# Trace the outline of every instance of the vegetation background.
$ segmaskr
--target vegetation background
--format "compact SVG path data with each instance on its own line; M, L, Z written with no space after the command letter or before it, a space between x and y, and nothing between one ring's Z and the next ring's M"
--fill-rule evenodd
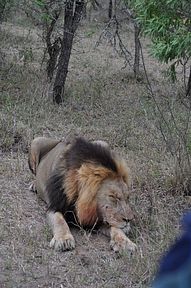
M73 42L73 46L69 64L62 105L53 104L52 90L55 77L55 73L48 81L46 70L49 57L47 53L46 30L51 19L49 12L44 12L45 4L58 1L0 1L1 22L0 27L1 38L0 49L1 80L0 87L0 211L0 288L17 287L111 287L148 287L154 277L160 257L179 233L179 221L183 212L190 207L190 160L191 146L189 81L190 33L185 44L187 50L175 55L171 59L165 54L163 59L160 53L165 53L164 43L154 47L154 56L150 51L151 42L156 44L170 37L164 33L167 26L174 34L181 26L173 26L173 13L164 16L169 19L161 35L153 32L160 31L159 22L149 28L147 20L151 23L161 15L160 7L155 5L157 1L148 1L150 9L144 9L144 1L136 1L136 6L131 6L131 1L113 1L111 11L111 1L96 1L89 3L78 26ZM57 253L49 248L51 233L46 222L46 206L28 189L32 179L27 162L28 147L33 138L41 135L58 138L72 137L80 134L90 139L101 139L107 141L110 146L125 157L132 172L133 181L131 201L137 216L130 236L138 246L138 251L133 256L126 253L120 257L109 250L108 239L93 232L77 228L72 230L77 243L75 251L64 253ZM62 12L50 38L52 44L63 35L63 14ZM171 7L183 19L175 24L186 24L190 30L190 15L184 14L185 8L180 11L180 7ZM138 70L134 67L135 53L135 32L138 32L138 47L139 55ZM179 1L160 1L169 5ZM160 58L160 64L153 56Z

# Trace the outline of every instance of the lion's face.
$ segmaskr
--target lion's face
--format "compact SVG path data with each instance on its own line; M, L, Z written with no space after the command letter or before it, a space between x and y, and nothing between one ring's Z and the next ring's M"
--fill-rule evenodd
M129 195L128 188L126 184L123 180L119 179L115 180L108 180L110 179L103 181L102 185L98 192L98 210L99 216L102 220L102 221L110 226L123 229L126 233L129 231L130 227L130 222L134 217L134 215L129 205Z

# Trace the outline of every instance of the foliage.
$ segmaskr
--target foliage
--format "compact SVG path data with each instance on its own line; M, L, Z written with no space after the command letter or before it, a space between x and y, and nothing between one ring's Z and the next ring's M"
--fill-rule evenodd
M157 97L156 93L153 92L151 83L147 77L149 90L154 104L154 113L158 113L161 119L158 124L158 127L164 140L176 163L175 168L176 181L175 186L181 186L186 193L191 190L190 175L191 164L190 147L190 126L191 104L191 68L190 64L191 54L191 4L190 0L139 0L131 1L131 0L127 2L134 11L136 15L136 18L144 34L149 36L152 42L151 47L152 54L161 62L169 64L169 68L167 73L175 82L176 78L176 68L179 64L183 64L183 73L186 92L180 103L180 96L173 92L173 99L170 97L168 101L164 102L164 100ZM190 66L188 79L186 88L186 69L188 65ZM176 101L181 108L181 114L179 114L176 109ZM180 115L184 115L181 120L179 119ZM166 97L168 97L168 92L166 92Z
M174 61L170 68L171 76L175 75L175 68L182 60L187 61L191 56L191 14L189 13L191 10L191 2L188 0L164 0L160 1L156 0L136 0L131 3L131 5L135 10L137 17L137 19L141 26L143 32L151 38L152 42L152 54L162 62L169 63L170 61Z
M61 10L61 8L64 4L63 5L63 1L57 0L59 1L55 1L51 0L52 1L44 0L39 0L31 1L24 0L23 3L24 4L23 6L25 11L30 18L32 18L34 23L39 26L43 27L49 25L50 25L51 21L55 18L55 13Z

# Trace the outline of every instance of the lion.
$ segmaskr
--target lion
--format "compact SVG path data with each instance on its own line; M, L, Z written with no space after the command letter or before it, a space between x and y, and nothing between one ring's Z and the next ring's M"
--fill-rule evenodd
M129 204L129 185L130 177L129 170L125 161L109 148L109 145L104 141L89 141L83 138L79 137L70 142L63 141L42 137L37 137L32 142L29 151L29 167L35 176L33 188L42 200L46 201L48 219L53 232L53 236L49 246L59 251L71 250L75 248L75 240L70 230L67 220L67 213L72 211L78 224L83 227L93 227L96 225L100 226L102 231L110 237L110 246L116 253L127 249L134 252L136 246L126 235L130 229L130 222L135 217Z

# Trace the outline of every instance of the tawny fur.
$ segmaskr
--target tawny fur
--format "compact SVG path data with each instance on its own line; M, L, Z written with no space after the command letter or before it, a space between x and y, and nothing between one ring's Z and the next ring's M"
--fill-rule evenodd
M130 186L130 177L129 170L124 160L111 151L107 143L100 141L89 142L80 138L72 143L68 144L55 140L40 137L33 140L30 151L29 162L32 172L37 175L35 180L37 192L42 199L46 201L49 207L48 213L54 236L49 245L57 250L69 250L75 248L75 242L65 219L64 215L70 205L73 207L80 225L88 226L92 226L99 221L111 228L110 232L113 249L117 249L121 247L125 248L127 244L131 242L120 229L127 229L123 231L129 231L129 221L133 219L133 214L129 205L128 194L129 196L128 186ZM135 243L131 245L135 250ZM123 241L121 245L121 237Z
M96 208L97 206L97 192L101 185L104 179L113 179L122 178L125 183L129 185L129 171L124 161L120 161L118 157L116 164L118 168L118 174L104 167L97 166L96 164L90 163L86 163L82 165L80 169L76 170L71 170L67 172L64 182L64 186L66 195L70 203L77 197L76 206L76 210L79 222L83 225L93 225L98 217Z

